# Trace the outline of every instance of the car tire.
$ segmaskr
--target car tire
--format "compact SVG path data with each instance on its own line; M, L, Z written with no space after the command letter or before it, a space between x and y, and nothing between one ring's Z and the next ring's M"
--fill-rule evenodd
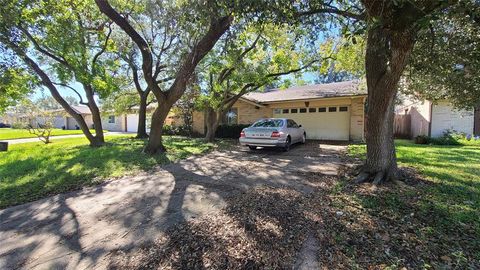
M256 150L257 148L257 146L248 146L250 150Z
M283 146L283 151L287 152L288 150L289 152L291 144L291 140L290 136L288 136L284 147Z
M305 144L306 140L306 133L303 133L302 138L302 139L301 143L304 144Z

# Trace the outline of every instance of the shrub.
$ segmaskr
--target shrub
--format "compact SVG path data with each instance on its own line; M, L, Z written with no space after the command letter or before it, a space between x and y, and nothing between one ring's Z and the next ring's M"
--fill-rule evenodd
M11 127L14 129L23 129L27 127L27 124L22 122L17 122L13 123Z
M423 135L422 135L415 137L415 143L418 144L423 144L442 145L461 145L462 143L461 141L465 139L466 135L466 134L452 130L446 130L441 137L435 138Z
M189 127L185 126L177 126L179 127L168 125L164 125L163 128L163 134L166 135L175 135L186 136L190 136L191 134Z
M429 136L424 135L420 135L415 137L415 144L428 144L431 139Z
M237 139L240 137L240 133L242 130L250 125L241 124L237 124L235 125L219 125L216 131L215 136L215 137L220 138L228 138Z

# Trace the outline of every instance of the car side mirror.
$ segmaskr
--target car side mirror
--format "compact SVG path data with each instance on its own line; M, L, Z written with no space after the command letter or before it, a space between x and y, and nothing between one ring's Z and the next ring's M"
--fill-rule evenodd
M302 125L297 126L300 127L302 127Z

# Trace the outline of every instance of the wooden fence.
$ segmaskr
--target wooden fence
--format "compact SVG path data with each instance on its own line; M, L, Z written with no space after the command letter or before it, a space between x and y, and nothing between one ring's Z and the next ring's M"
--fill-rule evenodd
M397 113L394 117L394 136L397 138L410 138L411 136L411 124L410 115L397 115Z

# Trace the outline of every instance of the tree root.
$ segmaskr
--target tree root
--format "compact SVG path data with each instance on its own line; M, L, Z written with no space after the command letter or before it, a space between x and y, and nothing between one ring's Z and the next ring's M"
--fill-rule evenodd
M385 175L384 172L380 172L382 171L378 172L377 173L374 178L373 183L375 185L379 185L383 182L385 178L384 175Z
M354 181L356 184L367 183L365 182L370 182L375 185L380 185L386 182L390 181L394 182L398 181L398 178L394 170L389 170L385 172L385 171L370 172L363 170L361 170L359 174L357 176Z
M365 172L360 172L360 174L356 177L355 182L356 184L360 184L365 182L369 179L370 175L369 173Z

